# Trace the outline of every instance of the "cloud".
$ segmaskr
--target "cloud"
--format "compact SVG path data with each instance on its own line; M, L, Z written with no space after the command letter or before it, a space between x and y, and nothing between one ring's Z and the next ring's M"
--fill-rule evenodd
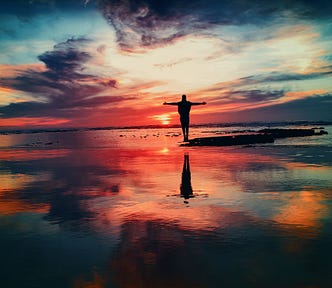
M268 91L256 89L254 90L241 90L229 91L225 92L225 95L231 102L236 103L237 101L244 102L251 102L256 103L263 102L267 102L281 98L285 95L285 91L281 90L273 91Z
M331 113L332 107L332 94L324 94L303 98L305 99L297 99L293 101L289 101L284 103L280 103L256 108L250 107L247 109L235 112L231 111L220 113L212 113L203 115L204 119L208 119L212 122L238 122L242 121L246 122L259 121L300 121L304 120L309 121L332 121Z
M6 106L0 107L0 118L25 117L41 117L45 116L74 118L85 110L103 109L108 105L134 98L131 96L124 97L118 96L108 96L109 89L116 89L117 81L113 79L99 77L96 75L85 73L85 68L92 56L87 52L83 51L82 48L89 40L83 38L71 39L55 45L53 50L44 53L37 58L47 66L45 70L27 69L22 71L15 77L0 78L0 86L25 92L34 97L35 101L11 103Z
M241 93L244 91L249 91L249 94L255 94L256 89L251 88L260 85L275 83L281 83L289 81L302 81L314 79L320 79L332 76L332 66L325 66L318 68L316 72L307 73L283 72L273 72L269 73L252 75L245 77L240 78L230 81L220 82L213 85L205 89L200 90L199 93L212 96L217 94L221 95L225 95L227 92L229 95Z
M326 77L328 77L332 75L332 67L330 66L326 66L328 67L323 67L325 71L321 71L309 73L289 73L273 72L268 74L260 75L253 75L246 77L240 78L239 81L242 85L250 84L254 84L268 82L275 82L294 81L298 81L314 79Z
M282 103L271 106L258 108L241 112L243 116L250 120L256 119L259 121L263 120L278 121L283 121L287 120L291 121L304 120L319 121L321 120L332 121L331 113L332 107L332 94L327 94L325 95L320 95L304 98L306 99L299 99L285 103Z
M84 38L80 38L78 39L69 39L65 42L58 44L54 46L54 50L46 52L38 57L39 60L43 62L49 70L58 74L62 77L67 77L73 73L78 73L76 72L85 70L83 64L88 61L91 57L88 53L83 51L80 51L75 47L90 41Z
M327 2L322 0L311 2L303 0L299 0L290 2L285 0L279 1L275 1L253 0L249 1L237 0L230 1L210 0L194 0L190 1L178 0L161 1L151 0L101 0L97 1L104 16L116 31L118 43L122 49L131 51L139 47L151 47L168 43L192 33L211 33L209 30L217 25L241 25L246 24L265 25L277 18L281 19L312 18L327 17L331 15L332 10L331 6Z
M268 103L280 99L284 97L287 91L284 89L277 90L257 89L245 89L243 86L243 89L235 89L235 87L240 88L242 85L236 85L232 82L228 82L227 81L228 85L217 85L214 87L203 90L198 91L193 95L204 95L210 100L208 100L210 104L216 105L235 104L233 105L242 104L251 104L258 105L262 103Z
M121 48L128 51L140 46L151 46L163 43L168 43L175 39L187 34L188 29L181 19L181 17L186 17L175 9L167 9L170 7L162 1L158 4L152 1L148 2L142 1L133 1L121 0L119 1L98 1L104 16L115 29L118 42ZM179 21L176 25L174 20L176 16L180 16ZM173 0L169 3L179 8L179 4L176 4Z

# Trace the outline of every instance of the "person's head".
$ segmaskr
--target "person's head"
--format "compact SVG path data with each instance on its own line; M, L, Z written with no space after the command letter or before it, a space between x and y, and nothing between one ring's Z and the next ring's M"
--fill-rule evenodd
M186 101L186 95L184 95L186 94L182 95L182 101Z

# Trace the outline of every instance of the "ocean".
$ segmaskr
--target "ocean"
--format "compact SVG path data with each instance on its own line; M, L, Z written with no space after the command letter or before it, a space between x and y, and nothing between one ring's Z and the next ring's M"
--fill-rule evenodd
M300 123L283 123L271 124L258 123L250 124L197 126L190 129L190 138L253 132L266 127L297 128L323 128L328 134L307 137L276 139L274 143L220 147L180 147L182 139L180 128L121 128L24 131L3 132L0 136L0 217L1 287L71 287L75 288L110 287L254 287L332 287L332 125Z

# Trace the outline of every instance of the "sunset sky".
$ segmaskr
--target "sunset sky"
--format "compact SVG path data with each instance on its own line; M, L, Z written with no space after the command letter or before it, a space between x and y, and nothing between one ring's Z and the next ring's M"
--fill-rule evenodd
M332 121L332 3L326 0L284 0L278 1L250 0L190 0L14 0L1 2L0 19L0 128L69 127L85 127L178 124L176 107L161 105L166 101L180 101L182 93L187 95L190 101L206 101L209 105L192 108L192 123L217 123L250 121L319 120Z

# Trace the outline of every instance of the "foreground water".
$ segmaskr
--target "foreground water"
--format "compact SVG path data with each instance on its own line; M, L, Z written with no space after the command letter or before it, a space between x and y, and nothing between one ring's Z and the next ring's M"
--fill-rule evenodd
M75 131L62 133L38 133L0 136L0 223L1 287L215 287L332 287L332 155L331 126L327 126L328 135L280 140L273 144L252 146L183 148L177 144L181 139L177 129ZM216 128L196 128L191 131L193 137L225 132Z

